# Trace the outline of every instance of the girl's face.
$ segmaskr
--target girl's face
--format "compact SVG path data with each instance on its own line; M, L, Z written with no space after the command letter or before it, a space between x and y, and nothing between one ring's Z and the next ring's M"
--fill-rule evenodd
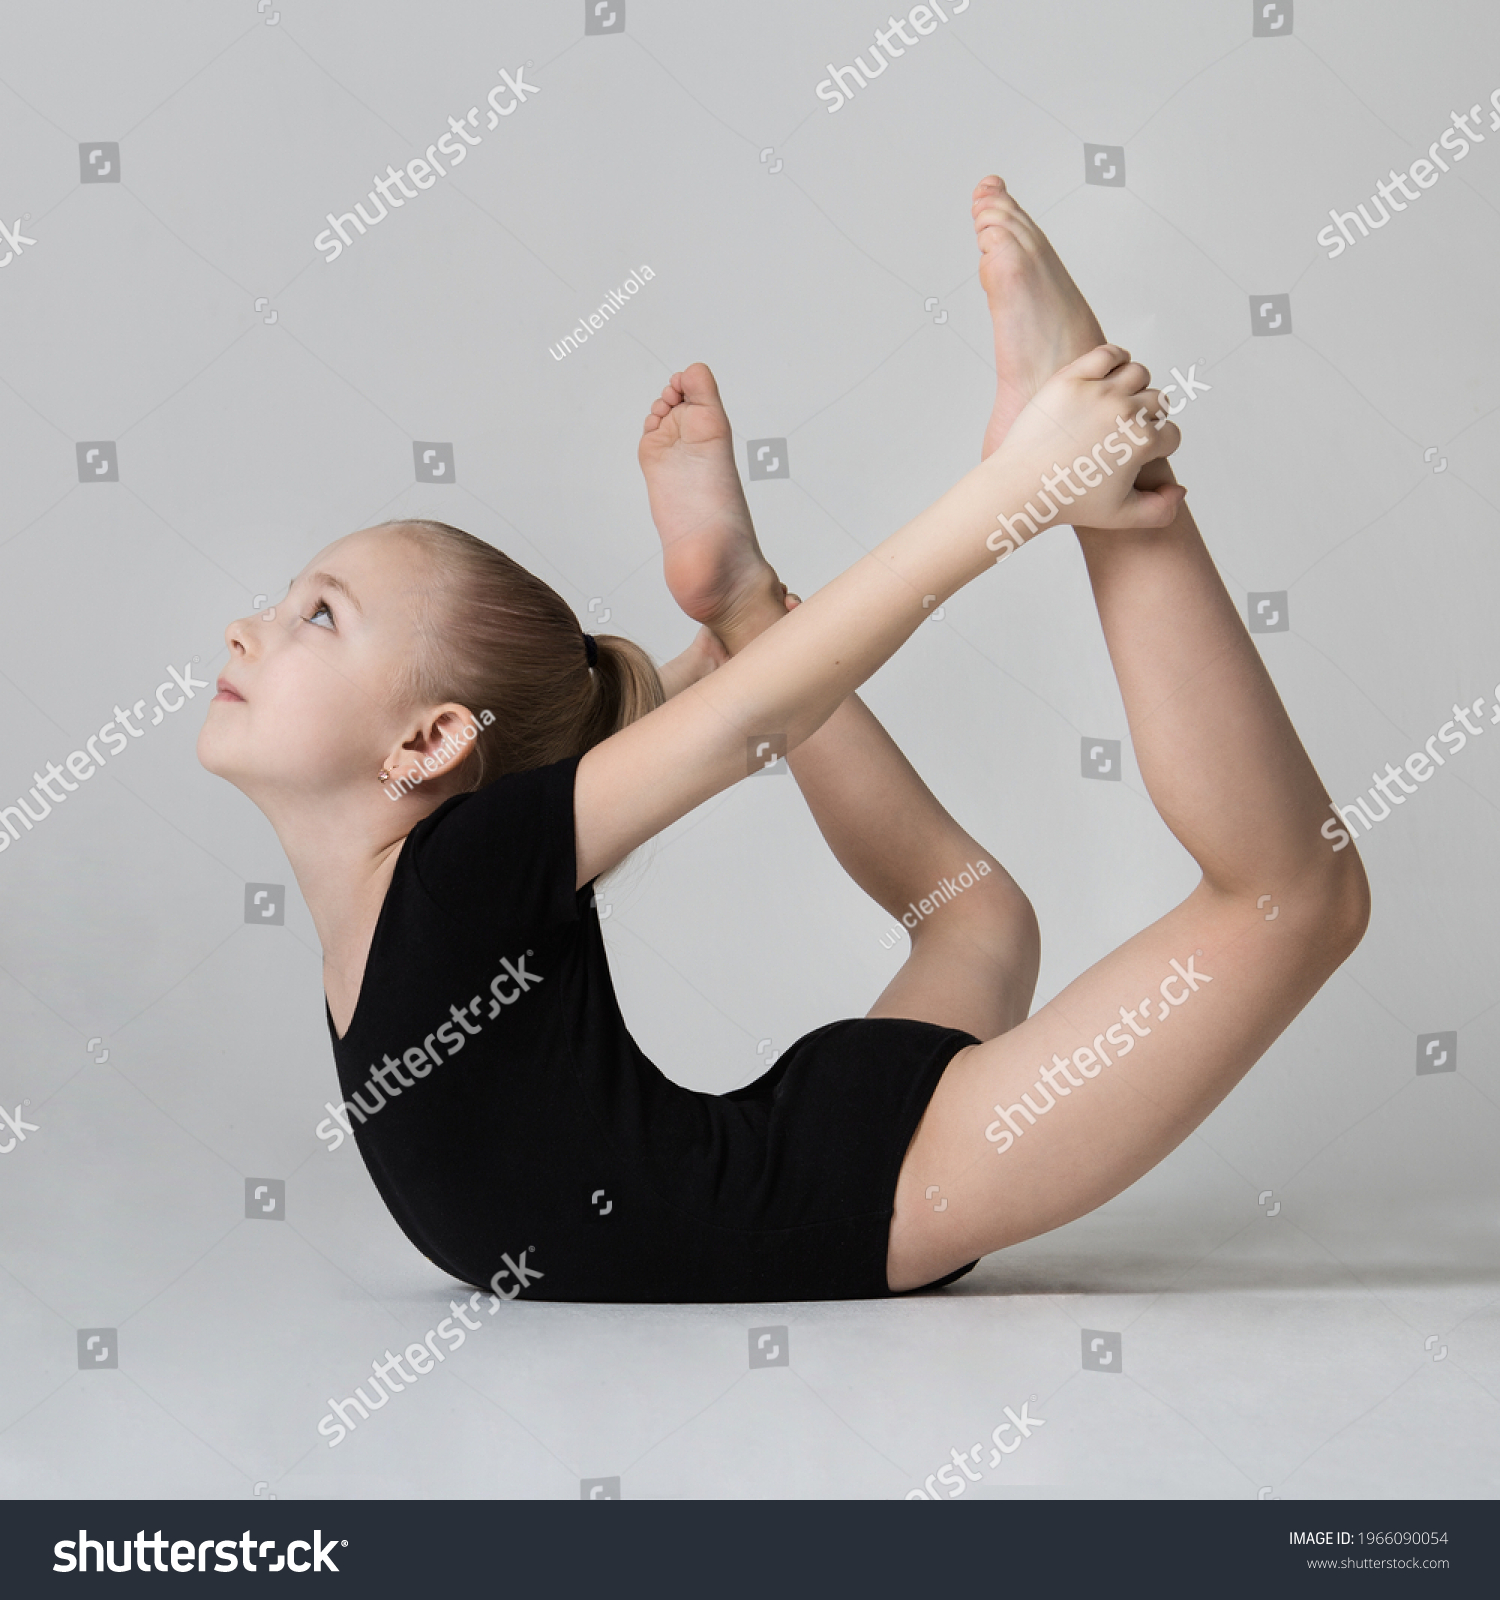
M335 541L294 578L286 598L264 612L231 622L225 633L230 652L196 746L200 763L256 799L322 799L362 784L375 795L382 767L416 725L413 707L398 704L392 688L397 673L418 646L410 608L414 583L425 576L425 566L407 541L388 530L366 530Z

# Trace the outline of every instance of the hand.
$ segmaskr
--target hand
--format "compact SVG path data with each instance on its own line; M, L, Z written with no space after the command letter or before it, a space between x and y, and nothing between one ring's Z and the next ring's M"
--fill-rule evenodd
M1146 474L1146 487L1136 487L1137 475L1146 464L1169 457L1182 441L1178 427L1168 419L1160 393L1149 387L1150 374L1118 346L1104 344L1056 372L1018 416L1000 449L992 455L1010 502L988 544L1005 555L1045 526L1060 523L1097 528L1154 528L1169 525L1187 492L1173 481L1152 487L1156 473Z
M722 664L730 658L729 653L719 638L707 625L702 625L689 648L697 654L705 665L705 670L710 670Z

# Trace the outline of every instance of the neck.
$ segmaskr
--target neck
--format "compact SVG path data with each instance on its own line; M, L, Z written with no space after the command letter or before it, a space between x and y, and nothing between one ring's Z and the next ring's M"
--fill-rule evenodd
M369 939L400 848L411 829L450 796L436 785L425 785L393 802L385 787L372 780L357 796L346 791L309 802L303 797L252 797L274 828L314 922L322 950L325 974L332 970L356 987L361 979Z

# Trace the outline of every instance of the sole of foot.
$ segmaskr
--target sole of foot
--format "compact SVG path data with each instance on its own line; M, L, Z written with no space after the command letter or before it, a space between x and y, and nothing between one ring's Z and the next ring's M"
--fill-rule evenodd
M701 361L674 375L646 416L637 456L646 481L653 518L662 541L664 579L680 609L723 639L774 605L774 614L783 614L785 589L759 547L734 458L732 430L711 370Z
M993 321L997 377L996 403L981 447L986 457L999 445L1016 415L1054 372L1105 341L1101 326L1043 232L1013 198L1000 177L991 174L977 183L970 208L981 255L979 274Z

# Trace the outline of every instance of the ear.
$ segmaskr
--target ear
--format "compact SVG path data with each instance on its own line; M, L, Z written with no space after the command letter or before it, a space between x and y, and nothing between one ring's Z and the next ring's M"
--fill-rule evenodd
M454 775L466 759L481 730L481 722L465 706L451 702L430 710L393 752L386 765L393 775L420 774L421 782Z

